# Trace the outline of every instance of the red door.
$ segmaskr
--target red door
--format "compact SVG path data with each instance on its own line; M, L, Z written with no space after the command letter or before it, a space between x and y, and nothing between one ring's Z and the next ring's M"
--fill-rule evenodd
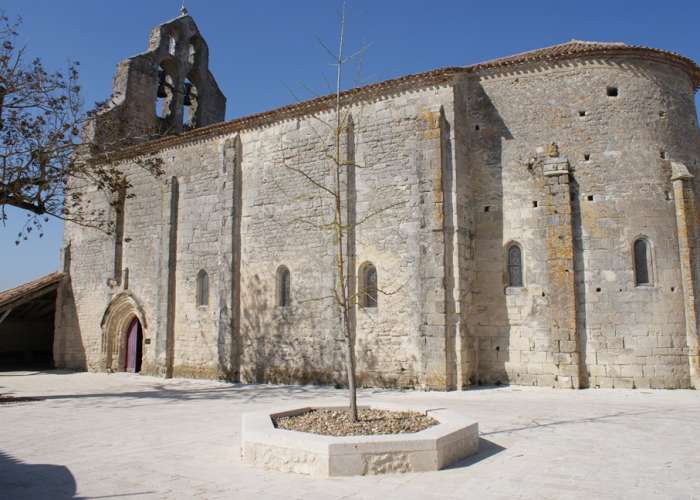
M134 318L129 328L127 336L127 346L125 371L135 373L140 372L141 367L142 347L142 335L141 326L137 318Z

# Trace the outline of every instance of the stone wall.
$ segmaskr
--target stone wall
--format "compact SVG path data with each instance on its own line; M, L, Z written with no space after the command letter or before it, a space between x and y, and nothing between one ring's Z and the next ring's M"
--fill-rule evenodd
M440 206L435 203L440 197L440 153L439 120L441 103L449 101L449 87L405 94L353 107L355 162L355 210L357 219L355 257L357 268L369 261L377 267L380 291L378 308L358 309L356 318L358 373L361 384L401 386L445 384L444 343L444 322L441 318L442 258ZM258 131L242 133L243 198L241 232L241 374L247 380L343 382L344 350L339 312L331 297L336 278L333 232L319 227L332 220L332 200L293 169L301 170L318 181L331 185L329 166L322 156L328 131L318 119L293 120ZM279 265L290 269L292 306L280 309L275 303L275 277ZM332 117L321 114L321 121Z
M128 162L120 166L130 172L134 197L125 200L122 260L124 280L114 280L115 236L66 225L65 241L71 245L70 269L76 319L62 323L62 337L82 340L89 369L120 369L122 332L109 332L109 302L127 295L134 305L128 314L139 316L144 326L144 372L182 376L239 378L244 381L301 382L344 382L344 344L337 306L330 297L336 280L333 232L320 227L332 218L332 201L294 169L330 184L330 168L323 155L327 144L319 139L320 120L331 118L326 112L316 118L307 117L162 151L165 174L158 180ZM370 261L377 267L380 290L377 309L358 309L356 324L359 383L369 385L445 387L447 383L443 310L443 241L441 109L450 103L452 89L447 86L398 95L353 106L354 148L358 166L355 179L356 245L356 266ZM276 270L283 265L291 271L291 306L279 308L276 302ZM208 273L209 303L205 307L195 304L197 274L201 269ZM174 338L167 340L170 320ZM170 218L175 197L176 219Z
M565 64L522 67L512 73L494 71L464 83L468 112L472 120L470 150L475 183L476 261L472 330L478 347L479 379L484 383L561 384L562 367L579 357L591 387L688 387L689 380L683 293L669 159L683 159L694 171L699 151L692 84L684 71L673 66L634 59L612 59L607 62L583 60ZM548 200L553 187L543 180L543 157L549 143L556 143L570 164L571 225L574 241L574 268L552 269L551 252L558 233L550 231L557 221ZM516 290L505 288L505 245L512 240L522 244L525 263L525 287ZM634 240L643 235L652 243L652 286L635 286L632 250ZM552 336L552 324L563 327L561 296L570 297L570 281L561 274L575 272L575 331L580 347L576 354L576 337ZM617 96L608 96L608 88L618 88Z

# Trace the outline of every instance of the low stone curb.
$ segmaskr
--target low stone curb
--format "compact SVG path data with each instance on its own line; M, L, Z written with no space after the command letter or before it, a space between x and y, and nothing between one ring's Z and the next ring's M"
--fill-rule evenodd
M328 436L274 428L272 417L292 415L308 411L311 407L294 407L279 411L247 413L243 415L242 426L241 450L243 463L274 470L328 477L376 474L398 472L414 472L439 470L478 451L478 423L450 410L411 407L393 404L377 403L372 408L403 411L423 411L440 422L436 425L416 433L364 436Z

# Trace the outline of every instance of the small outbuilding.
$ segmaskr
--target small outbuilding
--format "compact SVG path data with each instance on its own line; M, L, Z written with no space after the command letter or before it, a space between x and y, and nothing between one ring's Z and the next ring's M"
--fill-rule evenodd
M0 292L0 369L8 369L49 368L53 367L53 354L54 320L57 289L63 277L63 273L55 272L11 289Z

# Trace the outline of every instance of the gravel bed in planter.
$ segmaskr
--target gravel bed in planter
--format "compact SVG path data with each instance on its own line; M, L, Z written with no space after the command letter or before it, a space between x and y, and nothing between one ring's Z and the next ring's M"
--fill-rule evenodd
M437 420L423 413L408 411L393 411L378 409L364 408L358 410L358 422L352 422L348 409L314 409L302 414L272 418L276 428L326 435L339 436L373 435L413 433L421 431L438 424Z

